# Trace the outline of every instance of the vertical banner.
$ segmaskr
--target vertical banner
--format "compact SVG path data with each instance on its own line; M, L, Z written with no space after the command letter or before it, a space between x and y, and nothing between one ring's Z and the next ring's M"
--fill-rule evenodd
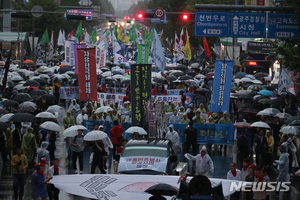
M77 55L78 57L77 53L77 49L86 48L86 44L84 43L80 44L74 44L74 50L75 64L75 73L79 72L78 71L78 62Z
M131 101L132 119L132 125L135 126L141 126L142 124L142 111L141 92L141 83L142 81L140 77L141 77L141 66L139 65L131 65L131 82L130 86L131 90Z
M95 45L96 45L96 67L98 68L102 67L106 65L106 61L107 45L108 47L107 43L106 34L103 34L101 38L97 41Z
M146 45L138 45L138 53L137 64L147 64L149 63L148 58L149 60L149 52L150 46Z
M151 64L141 64L141 77L142 87L141 85L142 92L141 97L142 101L142 125L145 126L147 125L146 117L147 105L148 100L151 98L152 85L151 82ZM149 49L149 47L147 48ZM149 52L149 50L147 51ZM147 55L146 57L148 57Z
M294 88L294 83L292 79L293 78L292 75L293 72L292 72L285 68L283 68L281 72L278 85L278 90L277 92L280 96L282 93L283 92L288 92L290 88Z
M216 61L215 68L214 81L213 90L212 101L211 112L220 112L229 111L229 107L230 95L231 87L232 76L233 68L233 61Z
M97 84L96 69L95 48L86 48L84 49L77 49L77 58L78 66L79 96L79 100L82 101L97 101Z
M65 47L64 45L65 51L65 64L67 65L71 65L71 45L72 41L67 40L66 42L65 40Z

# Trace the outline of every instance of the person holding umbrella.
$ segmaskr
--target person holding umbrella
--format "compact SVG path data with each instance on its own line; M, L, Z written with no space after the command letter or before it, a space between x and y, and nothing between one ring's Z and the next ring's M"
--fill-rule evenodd
M73 158L72 161L74 173L77 173L77 166L76 168L77 157L79 160L79 165L80 169L79 173L82 174L83 172L83 152L85 147L85 143L83 139L83 131L82 129L78 129L77 131L78 133L73 139L71 143L72 157Z

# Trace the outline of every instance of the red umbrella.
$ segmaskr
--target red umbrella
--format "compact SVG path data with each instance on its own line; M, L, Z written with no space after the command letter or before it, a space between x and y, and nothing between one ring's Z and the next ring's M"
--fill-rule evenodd
M27 90L40 90L36 87L32 86L30 87L28 87Z
M206 78L212 78L213 75L214 77L214 72L210 72L206 74Z

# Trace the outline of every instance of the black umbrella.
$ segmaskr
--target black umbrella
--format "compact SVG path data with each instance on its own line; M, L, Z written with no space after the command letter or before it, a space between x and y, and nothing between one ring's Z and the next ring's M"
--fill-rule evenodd
M32 80L26 80L26 83L23 84L23 86L32 86L39 87L40 85L40 83L36 81Z
M273 107L284 106L286 105L286 102L284 100L280 99L273 99L275 100L271 100L270 105L275 106Z
M4 109L0 109L0 114L4 114L8 113L8 111Z
M170 74L173 75L177 77L185 75L184 74L184 73L180 71L177 71Z
M74 74L71 78L72 79L78 79L78 74ZM97 77L98 79L98 74Z
M33 80L41 84L48 84L46 80L40 78L37 78Z
M56 101L57 99L55 95L47 94L46 94L42 96L41 97L42 100L51 101Z
M34 115L27 113L18 113L14 115L9 119L9 121L18 122L28 122L37 123L38 121L37 117L36 119Z
M121 84L126 85L130 84L131 80L129 79L125 79L121 81Z
M10 127L9 126L8 124L4 122L0 122L0 130L4 130Z
M199 73L200 72L200 68L192 67L191 69Z
M210 72L213 71L209 68L205 68L201 71L206 72Z
M16 86L14 85L16 84L11 81L7 81L7 86L12 86L10 87L14 86Z
M31 90L30 92L29 90L29 95L32 97L36 97L41 96L46 94L48 93L44 90Z
M19 107L19 103L17 101L13 100L7 100L3 102L2 101L2 105L7 108L9 107L14 108L18 108Z
M31 96L29 94L25 93L21 93L17 94L17 95L13 97L13 101L14 100L20 103L27 101L32 100Z
M59 69L58 70L59 73L62 74L68 71L73 71L73 66L66 65L64 66L63 66Z
M167 196L172 196L177 194L178 192L176 188L175 190L175 187L171 185L163 183L158 183L160 184L157 184L148 188L148 189L144 191L153 195L157 195L158 191L160 194L160 195Z
M176 70L187 70L189 68L185 65L178 65L176 68Z
M102 76L101 75L97 75L97 79L102 79ZM76 79L78 79L78 75L73 75L72 78L75 76L77 76Z
M259 80L264 77L268 77L268 74L266 73L260 72L256 74L255 73L255 78Z
M23 78L25 78L25 73L18 71L20 72L16 72Z
M100 70L104 72L109 71L111 70L107 67L101 67Z
M167 76L166 75L166 80L171 81L177 80L177 77L172 74L171 74Z
M37 107L31 106L23 105L25 106L20 106L22 107L18 108L18 112L20 113L23 112L33 112L37 109L35 108Z
M199 88L195 91L197 92L202 93L210 93L210 90L205 88Z
M300 126L300 120L296 120L292 121L289 125L290 126Z
M188 75L182 75L184 76L180 76L179 79L180 80L187 80L192 79L194 78Z
M154 78L153 81L160 84L167 84L167 80L165 78L161 77L159 78Z
M265 90L274 91L277 87L273 85L265 85L263 86L267 89Z
M184 72L187 74L195 75L196 73L197 72L191 69L189 69Z

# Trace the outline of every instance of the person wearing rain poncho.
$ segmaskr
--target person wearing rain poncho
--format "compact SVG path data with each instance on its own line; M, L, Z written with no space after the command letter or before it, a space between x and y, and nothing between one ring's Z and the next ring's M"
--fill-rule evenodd
M27 159L29 164L33 167L33 158L36 151L38 147L37 146L36 140L34 135L32 133L33 131L34 130L30 127L27 128L27 133L24 134L21 146L22 150L23 148L24 155L25 155Z
M196 160L196 174L199 175L199 174L201 175L208 176L209 170L212 174L214 171L214 166L213 162L211 158L207 153L207 150L205 146L204 145L200 151L200 154L195 155L197 156L192 156L191 154L187 153L185 155L186 158L190 160Z
M166 134L165 139L170 139L168 140L172 141L173 147L173 151L174 149L175 153L179 153L181 150L179 143L179 137L178 133L174 130L174 126L172 124L170 125L169 126L169 130Z
M292 134L288 134L288 138L286 142L282 143L281 147L282 146L285 146L286 148L286 150L289 155L289 172L292 176L294 173L295 168L297 168L300 166L298 164L296 155L297 149L293 142L292 138L293 136Z
M73 98L72 103L69 107L69 111L70 110L72 115L74 118L75 120L80 112L80 108L79 103L78 105L75 98L74 100Z
M67 115L68 116L64 117L63 121L63 125L65 129L66 129L71 126L75 125L75 119L72 115L71 117L71 111L69 110L67 111Z
M279 174L277 178L276 182L285 182L289 181L289 154L287 153L287 149L285 145L281 145L280 148L280 155L279 160L276 160L274 164L277 165L278 165L279 173Z
M41 158L45 157L46 159L46 163L49 167L50 165L50 155L48 150L47 149L49 145L49 143L45 141L41 143L41 148L38 152L36 157L37 159L36 158L36 163L39 163L41 159Z

